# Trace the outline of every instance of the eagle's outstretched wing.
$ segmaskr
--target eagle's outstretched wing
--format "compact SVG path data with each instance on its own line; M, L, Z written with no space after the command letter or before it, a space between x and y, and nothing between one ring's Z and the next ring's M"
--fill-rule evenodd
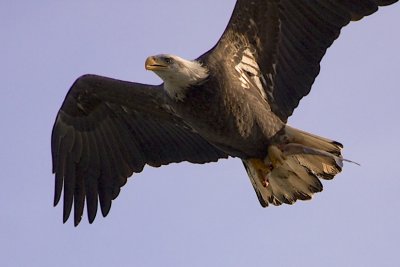
M56 177L54 205L58 203L64 189L64 208L63 221L67 221L74 203L74 221L76 226L80 221L86 199L89 221L93 222L96 215L99 200L103 216L107 215L111 206L111 201L117 197L121 188L133 172L140 173L145 165L158 166L175 162L188 161L194 163L203 163L215 161L228 156L214 147L196 133L178 117L174 113L164 101L162 87L134 83L93 75L84 75L75 81L64 101L55 121L51 141L53 161L53 171Z
M320 62L327 49L339 35L341 28L353 20L358 20L377 11L378 6L388 5L398 1L395 0L281 0L238 0L234 9L233 14L225 31L221 38L214 48L207 52L203 57L211 56L221 61L227 61L225 64L237 69L242 68L244 73L256 69L251 75L256 75L260 72L260 82L265 92L265 96L273 112L284 121L292 114L302 97L308 94L314 81L320 70ZM252 60L257 62L257 65Z

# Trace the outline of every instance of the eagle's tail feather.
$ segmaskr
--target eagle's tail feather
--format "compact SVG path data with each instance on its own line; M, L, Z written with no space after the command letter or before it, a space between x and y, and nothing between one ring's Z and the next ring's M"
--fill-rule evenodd
M341 171L344 159L341 154L342 145L337 142L286 126L282 138L285 142L274 146L279 149L268 149L269 154L265 160L255 159L249 159L243 160L244 165L262 206L265 207L270 203L274 205L280 205L283 203L292 204L298 199L304 200L311 199L314 193L322 191L323 187L319 179L332 179L335 175ZM284 159L277 162L274 160L275 158Z

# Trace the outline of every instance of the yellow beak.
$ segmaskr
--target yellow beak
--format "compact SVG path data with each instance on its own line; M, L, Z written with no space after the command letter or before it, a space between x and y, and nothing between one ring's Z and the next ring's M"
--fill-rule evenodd
M154 71L155 70L159 70L167 68L167 66L160 62L159 62L157 57L151 56L147 58L145 62L145 69L148 70Z

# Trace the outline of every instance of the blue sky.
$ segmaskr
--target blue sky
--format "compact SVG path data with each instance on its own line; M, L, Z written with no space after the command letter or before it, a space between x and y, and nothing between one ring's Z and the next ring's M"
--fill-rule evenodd
M147 56L164 52L176 54L186 58L195 58L213 46L223 31L233 8L235 0L171 1L145 0L139 1L0 1L1 38L0 53L0 69L2 85L0 89L1 150L0 209L0 266L379 266L399 266L398 249L400 217L398 158L400 128L398 121L400 42L400 4L385 8L376 14L345 28L322 62L322 70L313 87L312 93L302 101L288 122L295 127L340 141L345 145L344 157L361 163L361 167L346 163L343 172L332 181L324 181L324 191L316 195L313 200L289 206L261 208L239 159L231 159L208 165L174 164L160 168L148 168L130 179L113 205L108 218L97 217L94 224L89 225L85 216L78 228L74 228L72 220L62 225L62 207L52 208L54 178L51 173L50 136L56 113L73 81L82 74L93 73L121 79L156 84L161 82L157 76L144 70L144 61Z

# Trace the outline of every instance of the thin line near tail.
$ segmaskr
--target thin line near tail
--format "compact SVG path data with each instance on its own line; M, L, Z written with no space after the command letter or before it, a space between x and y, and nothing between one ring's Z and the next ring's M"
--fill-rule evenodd
M293 204L297 199L304 200L311 199L314 193L324 190L320 179L333 179L335 175L342 171L343 161L351 161L343 159L341 152L343 146L338 142L286 126L282 132L273 140L278 140L268 148L268 156L264 159L248 159L242 160L261 205L266 208L269 204L277 205L286 204Z

